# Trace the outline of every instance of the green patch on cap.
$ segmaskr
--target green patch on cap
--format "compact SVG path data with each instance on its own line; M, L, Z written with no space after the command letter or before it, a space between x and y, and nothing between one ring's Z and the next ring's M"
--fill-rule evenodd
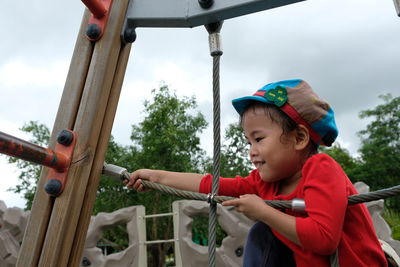
M276 88L268 90L264 95L264 96L268 101L273 102L276 106L280 107L287 102L288 98L287 96L287 92L286 88L281 86L277 86Z

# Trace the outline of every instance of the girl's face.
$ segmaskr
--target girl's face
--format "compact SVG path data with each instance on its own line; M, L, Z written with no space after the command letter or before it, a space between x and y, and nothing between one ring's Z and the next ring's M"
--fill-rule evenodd
M273 182L285 179L291 180L296 176L298 176L302 166L301 159L301 155L296 148L296 131L292 131L286 135L282 135L282 127L277 123L272 121L262 108L258 107L254 109L248 109L244 116L242 123L245 135L250 145L249 155L252 162L258 170L262 180L266 182Z

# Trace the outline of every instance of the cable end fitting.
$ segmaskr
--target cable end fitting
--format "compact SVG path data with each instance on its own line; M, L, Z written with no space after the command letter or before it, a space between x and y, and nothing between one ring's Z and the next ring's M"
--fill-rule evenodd
M219 32L216 32L209 34L209 41L210 55L213 56L220 56L223 54L221 44L221 38Z
M306 207L304 199L294 198L291 203L291 207L292 211L300 213L306 213L305 209Z
M121 167L116 165L104 163L102 173L103 174L107 176L112 177L120 181L124 181L126 178L124 174L127 172L127 169Z

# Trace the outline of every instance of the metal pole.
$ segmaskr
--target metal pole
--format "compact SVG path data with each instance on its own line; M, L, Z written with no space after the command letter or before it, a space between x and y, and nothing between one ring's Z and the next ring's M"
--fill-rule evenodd
M68 160L66 156L53 150L39 146L29 142L23 140L0 131L0 153L6 154L10 156L42 165L48 167L53 168L61 172L68 167Z

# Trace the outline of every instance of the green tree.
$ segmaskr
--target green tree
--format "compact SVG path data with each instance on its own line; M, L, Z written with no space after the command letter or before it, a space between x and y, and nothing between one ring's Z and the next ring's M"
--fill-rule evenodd
M33 200L36 190L38 180L40 175L41 167L40 165L12 157L8 157L8 162L16 165L18 169L22 170L18 176L20 183L14 187L9 189L11 191L15 193L22 194L27 201L26 205L26 209L30 211L32 204ZM44 124L40 124L36 121L30 121L20 128L23 131L33 136L28 141L37 145L47 147L49 142L50 132L48 128Z
M244 135L243 130L239 123L231 123L225 130L224 136L221 140L222 144L221 146L220 173L222 177L234 177L238 175L243 176L247 176L251 170L252 165L250 160L248 147L248 143ZM207 158L204 164L204 169L206 173L212 173L213 167L213 163L211 158Z
M358 170L358 176L374 190L380 189L393 186L399 184L400 164L400 97L393 97L389 94L379 96L385 102L372 109L366 110L360 112L360 119L369 118L373 120L367 125L366 129L359 132L362 144L359 150L362 164ZM385 201L390 208L400 209L400 201L399 197L393 197Z
M206 128L207 124L202 113L193 114L192 110L196 108L196 102L194 97L189 98L187 97L180 99L175 94L170 92L168 86L162 86L157 90L152 90L152 101L145 101L144 106L145 119L137 125L133 125L131 138L133 142L132 150L136 151L136 162L138 167L143 168L160 169L181 172L199 172L202 163L205 156L205 151L200 148L200 141L199 134ZM138 193L139 203L146 207L147 212L155 214L169 212L171 211L171 204L175 197L157 192ZM172 220L160 220L155 218L147 222L147 229L149 240L164 239L168 239L172 238L173 227ZM157 244L150 248L151 253L150 266L162 266L164 262L164 258L166 249L166 245L162 244Z
M241 125L238 123L230 123L225 131L225 141L222 147L222 155L221 159L222 165L221 174L227 177L233 177L237 175L244 176L248 175L252 168L252 164L250 160L249 153L248 142L245 137Z
M319 152L325 153L329 155L339 163L347 175L353 183L362 180L358 175L359 175L358 170L360 167L361 163L359 159L355 158L352 157L347 149L343 148L340 144L336 142L333 146L328 148L326 147L321 147L319 148Z

